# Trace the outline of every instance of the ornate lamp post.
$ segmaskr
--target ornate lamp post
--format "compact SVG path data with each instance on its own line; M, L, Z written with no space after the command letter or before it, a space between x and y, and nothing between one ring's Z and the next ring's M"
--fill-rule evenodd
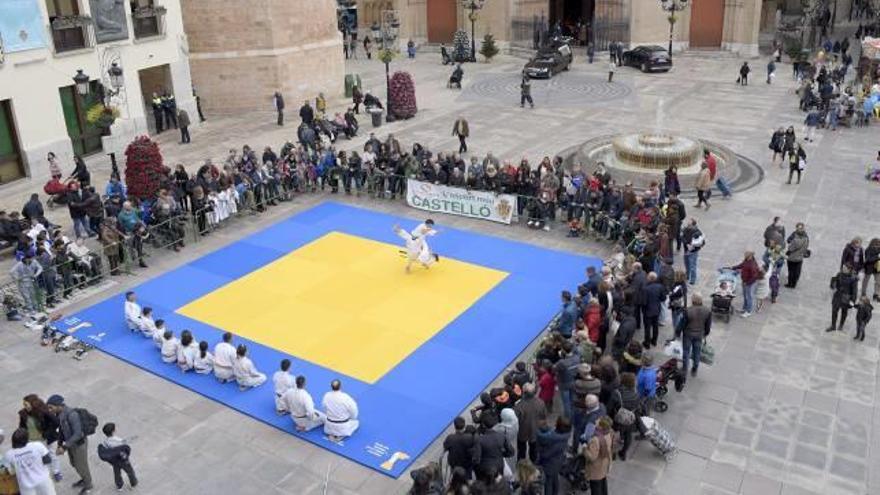
M90 91L89 82L90 84L90 77L84 73L82 69L77 69L77 72L73 78L75 84L75 88L78 95L82 97L87 96Z
M475 51L475 23L478 17L478 13L483 7L486 0L462 0L462 6L469 11L468 18L471 23L471 53L470 62L476 62Z
M119 93L119 92L124 85L124 78L123 69L114 61L111 66L108 70L109 79L112 89L110 96L114 96Z
M398 49L398 37L400 24L397 11L392 10L382 11L382 23L381 27L375 22L371 28L375 40L381 38L382 43L379 58L385 65L386 79L386 108L386 121L395 121L394 115L390 112L390 63L393 59Z
M664 11L669 12L667 19L669 23L669 40L668 49L670 61L672 61L672 48L674 29L674 25L677 20L676 12L683 11L687 6L689 0L660 0L661 7Z

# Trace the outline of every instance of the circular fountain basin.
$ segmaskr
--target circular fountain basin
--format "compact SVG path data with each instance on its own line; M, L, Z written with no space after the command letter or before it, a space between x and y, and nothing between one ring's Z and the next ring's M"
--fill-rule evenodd
M656 170L665 170L671 166L683 169L699 165L702 158L702 145L695 140L680 136L664 133L641 133L618 136L612 140L611 145L616 162L631 167Z

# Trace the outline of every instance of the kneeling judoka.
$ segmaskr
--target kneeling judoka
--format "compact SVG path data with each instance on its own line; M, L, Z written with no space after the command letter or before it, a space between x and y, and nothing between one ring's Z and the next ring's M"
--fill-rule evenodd
M325 423L325 416L322 412L315 410L313 400L309 392L305 389L306 377L301 375L296 377L295 382L295 388L288 389L281 398L283 404L289 412L297 430L301 432L309 431Z
M341 390L341 383L338 379L331 382L331 390L324 395L322 403L326 416L326 420L324 423L324 431L332 441L337 442L352 435L356 431L359 426L358 415L358 406L352 397Z

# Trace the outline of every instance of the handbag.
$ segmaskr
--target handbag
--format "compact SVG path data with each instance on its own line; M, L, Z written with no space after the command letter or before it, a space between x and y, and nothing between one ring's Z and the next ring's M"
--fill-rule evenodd
M704 340L701 352L700 358L700 362L707 365L714 365L715 349L709 344L707 340Z
M804 254L803 257L805 258L809 258L811 255L811 250L807 249ZM878 263L880 263L879 261Z
M635 422L636 417L634 413L630 410L626 408L621 405L621 406L615 414L614 419L615 422L623 426L628 427L632 426ZM622 397L619 390L615 390L619 401L620 401L622 405Z

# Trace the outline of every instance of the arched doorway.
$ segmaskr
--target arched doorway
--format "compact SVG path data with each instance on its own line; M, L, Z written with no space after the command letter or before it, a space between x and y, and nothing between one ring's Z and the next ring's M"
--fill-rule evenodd
M451 43L457 27L457 0L427 0L427 29L428 41L431 43Z
M549 5L549 12L550 28L551 32L555 34L558 29L562 35L570 36L581 42L585 42L588 38L589 28L593 22L596 0L550 0Z
M724 0L701 0L697 2L691 2L691 12L689 46L693 48L719 48L721 45L724 21Z

